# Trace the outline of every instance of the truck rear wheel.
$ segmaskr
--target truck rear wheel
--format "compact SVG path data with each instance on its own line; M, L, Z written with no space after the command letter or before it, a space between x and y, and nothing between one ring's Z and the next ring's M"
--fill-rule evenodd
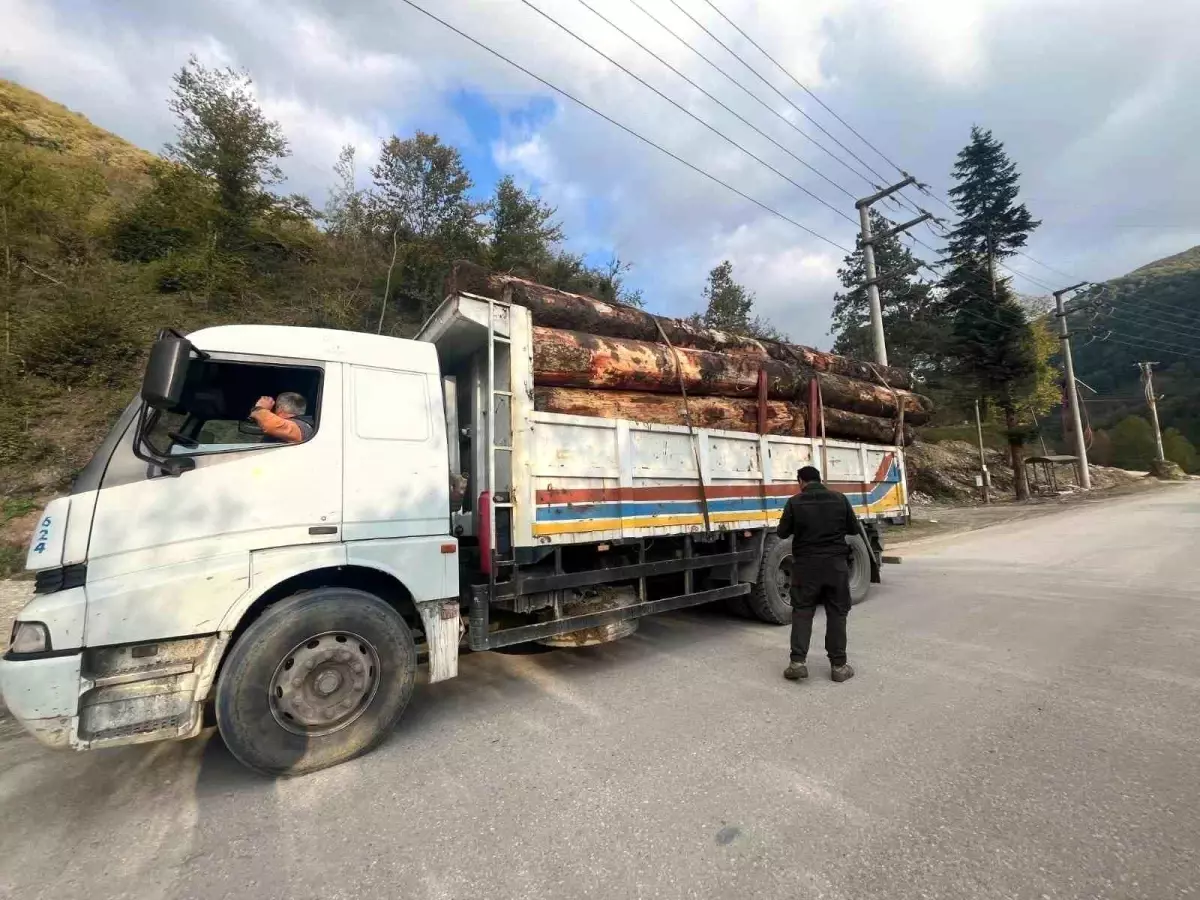
M772 532L765 539L758 578L746 600L748 606L755 617L770 624L783 625L791 622L790 584L792 558L791 551L791 541L780 538Z
M269 775L302 774L344 762L375 748L391 732L410 699L415 684L417 655L412 633L398 612L378 597L359 590L331 587L299 593L272 606L238 639L224 665L216 691L216 715L219 731L232 754L248 767Z
M865 600L869 592L871 584L871 565L869 551L861 535L853 535L846 538L851 550L849 576L851 600L852 604L857 604Z
M775 535L767 535L758 580L744 600L755 618L772 624L783 625L791 622L790 583L792 561L791 541L782 539ZM867 598L871 584L871 570L868 550L860 535L846 537L850 550L850 566L849 579L852 604L858 604Z

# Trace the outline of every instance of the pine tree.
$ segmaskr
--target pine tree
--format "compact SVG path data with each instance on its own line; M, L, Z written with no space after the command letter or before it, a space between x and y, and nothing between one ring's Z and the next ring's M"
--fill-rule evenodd
M749 325L749 315L753 304L754 296L742 285L733 280L732 273L732 262L725 260L711 270L703 290L703 295L706 305L702 318L706 327L737 333L746 333Z
M747 288L734 280L732 261L725 260L710 271L702 293L705 303L705 313L693 317L693 321L713 329L768 339L779 339L783 336L772 324L756 316L751 316L755 297Z
M960 220L950 234L947 252L953 257L982 257L987 259L993 277L995 260L1010 257L1027 244L1028 235L1041 224L1040 220L1034 220L1025 205L1016 203L1019 191L1019 175L1015 163L1008 157L1001 142L995 139L990 131L973 125L970 143L959 153L952 174L957 184L948 191Z
M1020 420L1042 394L1048 369L1027 316L1007 280L996 276L996 262L1026 244L1030 232L1040 224L1017 199L1020 179L1015 166L991 132L973 126L970 143L959 153L952 174L957 184L949 192L960 218L947 243L952 266L942 280L946 306L953 316L950 355L954 369L990 405L998 406L1006 425L1017 500L1029 499L1029 491L1021 451L1030 429Z
M933 287L911 274L916 259L896 234L876 241L874 246L877 271L887 278L879 286L882 313L890 362L912 369L920 374L927 374L940 365L948 335L945 318L941 314L941 296ZM865 268L861 242L857 242L855 252L845 257L838 276L847 293L835 293L831 333L834 337L833 352L861 359L873 359L868 295L863 287ZM871 210L873 232L880 234L888 230L892 224L880 214Z

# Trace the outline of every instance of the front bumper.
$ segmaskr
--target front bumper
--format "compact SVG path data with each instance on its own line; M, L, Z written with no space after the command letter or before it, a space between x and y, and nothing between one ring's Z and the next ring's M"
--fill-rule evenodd
M203 707L224 643L215 634L132 646L105 647L35 658L7 657L0 661L0 692L13 717L44 744L56 748L84 749L195 736L202 726Z
M0 659L0 693L11 715L43 744L56 749L70 748L77 729L82 653L30 659Z

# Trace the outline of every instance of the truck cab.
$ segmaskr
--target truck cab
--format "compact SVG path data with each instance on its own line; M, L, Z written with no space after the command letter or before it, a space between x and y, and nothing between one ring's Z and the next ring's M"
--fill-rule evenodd
M449 634L457 651L458 545L450 530L447 434L436 351L427 343L341 331L270 326L227 326L201 330L187 337L164 333L152 352L142 396L124 411L69 493L47 506L31 545L26 566L35 573L35 598L20 614L0 675L5 701L24 726L47 745L80 749L195 735L228 649L273 606L315 590L375 598L368 613L409 634L407 651L392 665L416 669L412 631ZM366 634L332 633L292 655L291 668L309 666L305 679L279 677L277 702L259 711L289 725L298 742L351 725L363 702L391 676L385 654ZM308 440L274 443L247 417L258 398L289 391L305 398ZM345 656L356 640L369 664L359 679ZM411 691L412 674L401 673L401 700ZM303 767L302 752L291 748L288 768ZM453 659L436 674L453 675ZM260 758L259 768L280 768ZM438 625L422 629L422 616Z

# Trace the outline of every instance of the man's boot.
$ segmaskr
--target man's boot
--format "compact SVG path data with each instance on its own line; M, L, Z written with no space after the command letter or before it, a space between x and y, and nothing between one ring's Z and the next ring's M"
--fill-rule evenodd
M789 680L800 680L808 677L808 670L805 662L800 662L792 661L783 673L785 678Z
M845 664L832 666L831 671L831 677L834 682L841 683L846 681L853 677L855 673L853 668L847 663Z

